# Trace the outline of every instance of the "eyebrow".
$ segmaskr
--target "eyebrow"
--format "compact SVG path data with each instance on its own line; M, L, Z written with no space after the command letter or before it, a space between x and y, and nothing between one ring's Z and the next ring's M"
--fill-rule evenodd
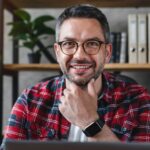
M86 41L93 40L102 41L104 40L102 40L97 37L92 37L94 38L90 38L86 39Z

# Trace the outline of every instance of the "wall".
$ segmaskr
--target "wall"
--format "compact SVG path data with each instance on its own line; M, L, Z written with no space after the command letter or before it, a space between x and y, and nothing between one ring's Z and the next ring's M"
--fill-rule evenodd
M150 12L149 8L108 8L103 8L102 10L106 15L110 24L111 28L111 31L127 31L127 19L128 13L135 13ZM41 72L35 72L23 71L19 73L19 92L20 94L22 90L28 86L37 82L43 78L49 76L56 74L58 74L58 72L45 71ZM8 117L8 115L11 109L11 100L12 102L11 91L12 86L11 82L11 78L5 75L4 80L4 124L6 124L6 121ZM134 78L142 85L146 87L150 92L150 82L149 80L150 72L143 72L140 71L136 72L123 72L121 73L126 74ZM5 24L5 39L4 44L5 48L4 53L4 63L11 63L12 61L12 57L11 59L12 54L11 47L11 38L7 36L8 33L10 29L10 27ZM33 10L29 9L28 11L32 13L33 14L33 18L39 15L44 14L51 14L51 15L56 17L57 18L60 13L64 9L44 9L44 11L39 9ZM28 63L27 56L26 56L28 52L26 49L20 49L19 58L19 62L22 63ZM11 19L11 15L7 12L5 12L5 19L6 17L5 23L9 21ZM43 55L41 63L49 63L45 58ZM54 42L54 37L51 37L48 42ZM55 27L55 21L51 23L51 26Z

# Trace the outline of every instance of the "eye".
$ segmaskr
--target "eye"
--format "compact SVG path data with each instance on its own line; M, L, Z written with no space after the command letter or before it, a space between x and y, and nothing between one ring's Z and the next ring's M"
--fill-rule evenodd
M62 43L62 47L66 49L70 49L76 47L76 43L73 41L65 41Z
M86 47L92 47L92 48L96 47L96 48L100 46L100 43L97 41L93 41L95 40L91 41L87 41L86 43Z

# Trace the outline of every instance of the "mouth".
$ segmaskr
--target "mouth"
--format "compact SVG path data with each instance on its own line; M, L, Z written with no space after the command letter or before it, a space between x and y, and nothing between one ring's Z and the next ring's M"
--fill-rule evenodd
M71 68L72 73L80 75L82 75L88 72L90 72L93 67L93 65L89 64L78 64L74 65L70 65L70 70Z
M87 66L81 65L83 66L78 65L80 66L72 66L72 68L77 69L88 69L92 66Z

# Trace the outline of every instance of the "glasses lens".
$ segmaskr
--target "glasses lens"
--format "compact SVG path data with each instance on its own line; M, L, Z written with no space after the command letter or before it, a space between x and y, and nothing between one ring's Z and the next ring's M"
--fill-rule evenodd
M77 47L77 43L74 41L63 41L61 45L62 50L64 53L70 55L75 53L73 52L75 52Z
M102 43L99 42L101 41L91 40L84 43L84 48L86 52L86 53L90 54L94 54L98 53L99 50Z
M105 43L97 40L89 40L83 43L82 44L83 47L85 52L88 54L93 55L98 53L100 49L102 43L103 44ZM79 45L78 44L77 42L73 41L69 40L71 41L67 40L69 41L65 41L59 42L59 44L63 53L69 55L73 55L76 51L77 50Z

